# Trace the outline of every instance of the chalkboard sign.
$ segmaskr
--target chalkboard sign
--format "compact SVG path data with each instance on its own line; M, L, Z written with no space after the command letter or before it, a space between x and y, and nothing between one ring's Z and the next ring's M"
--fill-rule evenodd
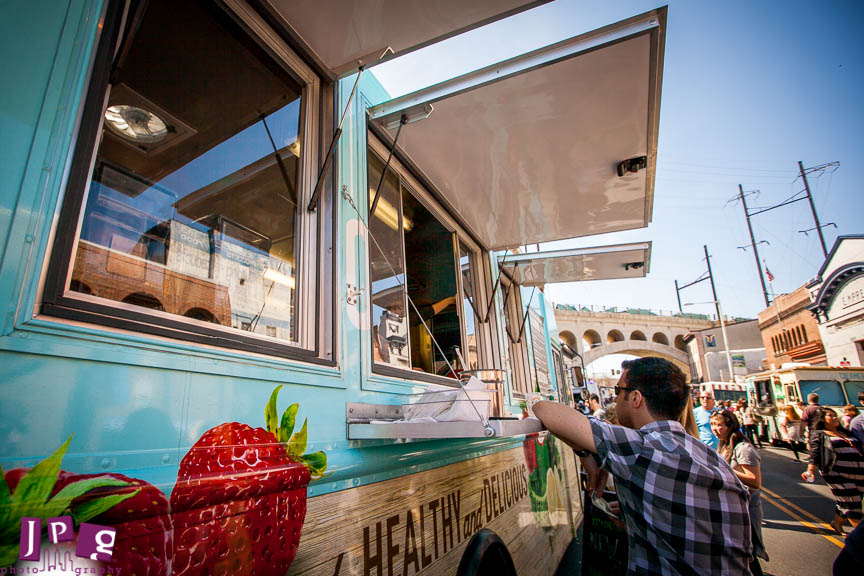
M591 498L587 496L587 492L583 490L585 495L583 533L582 574L586 576L604 575L609 576L626 575L628 560L628 540L626 528L620 520L616 521L593 503ZM614 500L614 493L605 493L605 501Z

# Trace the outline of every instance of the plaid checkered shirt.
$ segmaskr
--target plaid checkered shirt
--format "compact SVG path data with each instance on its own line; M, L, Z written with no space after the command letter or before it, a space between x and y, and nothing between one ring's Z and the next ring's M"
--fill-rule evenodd
M661 421L650 423L636 430L589 418L602 467L612 474L628 530L629 544L628 574L698 575L750 575L749 564L752 550L747 490L718 453L687 433L677 421Z

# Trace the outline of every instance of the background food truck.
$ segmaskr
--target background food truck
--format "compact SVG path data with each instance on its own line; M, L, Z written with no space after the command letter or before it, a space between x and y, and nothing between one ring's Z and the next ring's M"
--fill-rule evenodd
M400 574L490 573L551 574L574 539L582 517L574 457L561 443L541 433L538 421L520 418L533 395L569 402L552 310L541 289L549 282L644 276L649 267L650 243L534 253L520 246L645 226L651 219L666 9L656 10L393 100L368 71L375 63L537 4L513 1L430 4L405 0L380 11L378 2L46 0L6 5L0 24L4 71L16 88L0 93L4 157L0 172L0 328L4 379L0 394L0 566L103 567L131 574ZM84 558L93 525L111 535L113 546ZM78 542L53 542L63 518L71 518ZM481 376L462 392L457 376Z
M746 385L742 384L719 382L706 382L699 385L700 392L710 392L717 401L724 401L728 400L732 401L733 405L740 399L747 399Z
M842 408L851 403L860 407L864 406L858 400L858 394L864 391L864 371L860 368L844 368L809 366L795 366L757 373L746 377L746 385L749 398L758 398L761 411L771 417L764 419L768 426L769 438L780 438L777 420L777 408L801 401L807 402L807 397L811 392L819 394L819 404L839 410L842 416Z

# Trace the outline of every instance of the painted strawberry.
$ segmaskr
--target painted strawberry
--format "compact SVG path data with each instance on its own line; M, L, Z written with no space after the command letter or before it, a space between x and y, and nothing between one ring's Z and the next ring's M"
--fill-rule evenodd
M14 469L0 474L0 567L9 566L18 559L21 520L24 516L46 518L71 515L77 525L83 522L100 522L104 515L120 504L126 504L143 493L142 487L130 485L128 478L115 475L76 475L61 470L61 463L71 441L71 437L53 453L31 469Z
M102 475L123 482L123 486L97 488L81 497L80 502L76 500L76 504L82 506L106 495L129 495L128 499L92 518L90 522L114 527L117 531L112 558L108 564L119 572L141 576L163 576L170 573L173 531L168 498L161 490L145 481L114 473ZM61 472L58 485L66 481L74 482L97 476L65 474Z
M222 424L205 432L181 461L177 483L170 497L175 531L173 569L174 576L235 574L246 571L257 576L284 575L295 557L306 512L307 487L311 479L323 476L326 466L326 455L322 452L304 455L307 443L307 424L305 420L300 432L292 434L299 405L292 404L277 421L276 405L280 385L273 391L265 411L266 430L235 422Z
M537 467L537 458L535 441L536 437L536 433L528 436L523 442L523 450L526 463L529 473L533 472Z

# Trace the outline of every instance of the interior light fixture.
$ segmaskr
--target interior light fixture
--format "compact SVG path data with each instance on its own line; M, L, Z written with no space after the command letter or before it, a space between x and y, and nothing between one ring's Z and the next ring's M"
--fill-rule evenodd
M105 113L106 124L111 131L120 136L135 143L150 144L163 140L168 134L168 128L166 124L160 117L145 109L129 105L116 105L108 107Z
M281 285L283 285L293 289L295 288L295 280L293 276L289 276L270 268L266 268L263 274L263 278Z
M375 216L383 223L396 232L399 228L399 221L397 209L385 199L381 197L375 210ZM406 232L410 232L413 228L413 221L409 218L403 216L403 228ZM370 189L370 204L374 201L375 189Z

